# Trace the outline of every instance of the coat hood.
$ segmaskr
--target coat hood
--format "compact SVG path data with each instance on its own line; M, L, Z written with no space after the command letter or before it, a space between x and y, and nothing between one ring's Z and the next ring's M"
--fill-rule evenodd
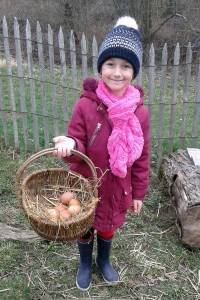
M94 100L100 104L102 102L98 98L96 94L96 90L98 86L98 80L92 77L87 77L83 82L83 92L81 96L82 97L86 97L92 99L90 100ZM144 101L143 99L144 97L144 93L143 89L139 86L138 85L134 85L135 88L139 90L140 94L140 101L139 105L143 105Z

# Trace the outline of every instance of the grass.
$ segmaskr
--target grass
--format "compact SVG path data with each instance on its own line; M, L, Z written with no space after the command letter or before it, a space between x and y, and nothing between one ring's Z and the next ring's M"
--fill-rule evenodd
M87 292L80 292L75 285L75 279L79 257L75 242L70 242L64 244L44 241L36 241L31 243L15 241L0 241L0 300L14 299L24 299L104 299L160 299L164 300L177 299L193 300L200 298L199 283L199 272L200 258L198 250L189 250L182 245L175 224L175 215L168 196L158 179L157 174L152 167L150 192L145 201L140 216L134 216L129 212L126 222L121 229L117 232L113 242L113 248L111 257L113 263L120 273L121 281L117 286L107 286L103 281L96 266L93 267L93 280L91 289ZM14 185L15 179L15 172L28 155L15 153L12 149L6 149L2 147L0 155L0 199L1 203L0 222L26 229L30 227L21 209L19 200L16 198Z

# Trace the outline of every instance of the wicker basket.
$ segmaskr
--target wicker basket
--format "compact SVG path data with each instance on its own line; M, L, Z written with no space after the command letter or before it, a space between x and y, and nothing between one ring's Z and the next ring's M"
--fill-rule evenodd
M97 192L97 175L94 165L90 159L85 155L76 150L72 150L72 154L78 156L86 162L92 172L93 178L92 180L87 179L75 172L74 172L60 168L51 168L35 171L23 178L24 172L27 166L42 156L50 154L56 149L50 148L41 151L33 155L27 160L23 164L18 170L16 176L16 181L17 193L21 200L22 206L27 217L33 229L42 237L48 240L63 241L75 240L86 232L91 226L94 220L95 209L98 201ZM66 191L66 190L76 192L81 203L81 211L79 214L64 221L51 221L46 214L46 210L53 205L59 204L56 196Z

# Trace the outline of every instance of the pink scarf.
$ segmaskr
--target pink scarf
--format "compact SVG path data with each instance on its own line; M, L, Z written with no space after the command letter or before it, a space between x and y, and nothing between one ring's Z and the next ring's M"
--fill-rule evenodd
M108 108L108 115L111 120L113 124L112 132L108 140L107 146L110 157L109 161L112 172L115 175L122 178L125 178L127 173L127 168L131 166L141 155L144 143L143 134L140 123L138 119L134 113L140 101L140 93L137 89L130 85L129 85L125 94L121 97L114 96L106 87L103 81L100 80L97 87L96 92L98 97Z

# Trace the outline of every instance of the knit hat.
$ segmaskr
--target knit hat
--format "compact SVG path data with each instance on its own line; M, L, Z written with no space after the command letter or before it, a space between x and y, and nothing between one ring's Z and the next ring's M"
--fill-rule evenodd
M108 32L102 43L100 47L97 65L98 72L100 73L101 67L104 62L110 58L114 57L119 58L125 59L133 66L134 72L134 77L136 77L139 71L142 52L141 36L138 30L138 26L134 18L127 16L119 18L116 24L112 30Z

